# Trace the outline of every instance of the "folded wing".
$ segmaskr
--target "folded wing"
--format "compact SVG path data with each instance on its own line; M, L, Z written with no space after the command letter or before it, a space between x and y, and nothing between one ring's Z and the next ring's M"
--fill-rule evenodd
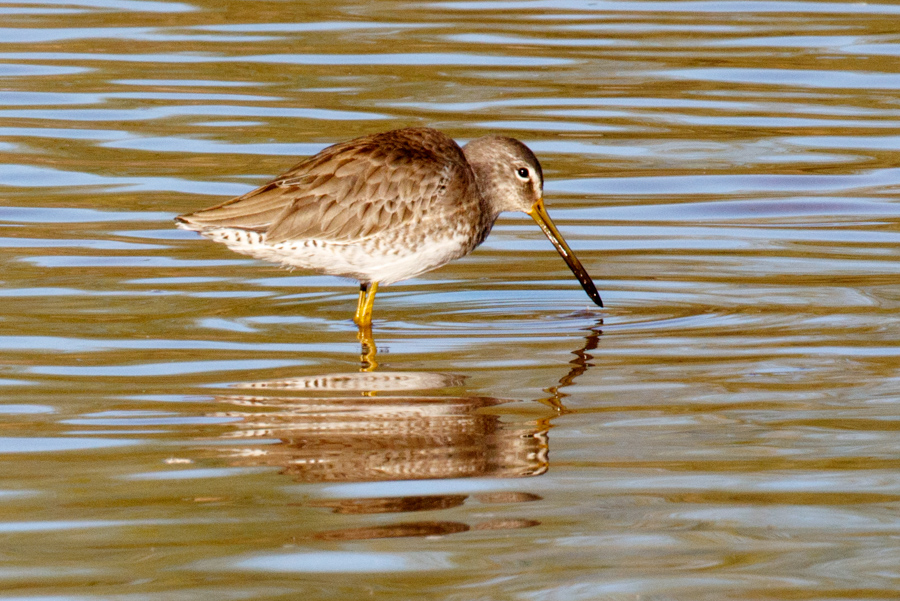
M434 210L436 205L448 202L448 189L459 186L474 189L474 176L459 147L451 138L434 130L412 130L406 129L368 136L333 146L302 162L270 182L242 196L213 207L177 218L184 227L200 231L227 228L252 230L266 235L266 243L273 244L286 240L311 239L339 242L360 240L409 223L417 213Z

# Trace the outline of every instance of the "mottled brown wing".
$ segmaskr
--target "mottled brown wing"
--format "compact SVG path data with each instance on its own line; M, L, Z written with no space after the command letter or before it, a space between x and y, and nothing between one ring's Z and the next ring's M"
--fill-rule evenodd
M334 154L339 153L349 142L332 146L301 162L277 178L241 196L196 212L179 216L176 220L196 230L214 229L223 227L244 229L265 232L272 224L292 203L297 193L297 186L285 186L280 184L282 180L295 174L301 174L309 168L326 161Z
M448 200L446 190L460 186L467 192L474 189L474 178L458 145L444 134L431 129L406 129L369 136L331 147L299 164L269 183L241 197L186 217L185 221L207 229L211 227L235 227L266 232L267 243L273 243L293 239L314 239L343 242L361 239L396 227Z

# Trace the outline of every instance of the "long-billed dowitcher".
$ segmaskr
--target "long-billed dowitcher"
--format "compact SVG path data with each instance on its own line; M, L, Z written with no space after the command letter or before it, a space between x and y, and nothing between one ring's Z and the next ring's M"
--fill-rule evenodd
M417 276L470 253L486 239L500 213L520 210L533 218L558 251L595 304L604 306L588 273L560 235L546 211L543 200L543 173L539 162L529 148L516 139L494 134L473 140L462 148L447 135L430 128L407 128L366 136L329 147L255 190L218 205L176 218L177 226L194 231L237 252L284 265L359 280L360 293L354 320L359 326L370 326L377 287Z

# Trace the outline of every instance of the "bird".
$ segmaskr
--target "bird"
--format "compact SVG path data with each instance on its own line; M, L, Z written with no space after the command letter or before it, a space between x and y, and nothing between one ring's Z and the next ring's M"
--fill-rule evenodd
M449 136L433 128L417 127L380 132L332 145L252 191L212 207L176 217L177 227L193 231L244 255L286 266L358 280L360 288L354 322L361 327L371 327L374 299L379 287L414 277L469 254L486 239L499 215L510 210L529 214L557 250L596 306L604 306L592 279L550 219L543 201L543 171L535 154L516 138L495 134L479 137L461 146Z

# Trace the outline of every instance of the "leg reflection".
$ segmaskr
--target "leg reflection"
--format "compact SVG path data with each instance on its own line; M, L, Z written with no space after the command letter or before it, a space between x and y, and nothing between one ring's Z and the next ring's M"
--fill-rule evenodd
M376 359L377 348L373 337L371 324L367 325L360 325L357 337L361 345L360 364L360 372L373 372L378 366Z

